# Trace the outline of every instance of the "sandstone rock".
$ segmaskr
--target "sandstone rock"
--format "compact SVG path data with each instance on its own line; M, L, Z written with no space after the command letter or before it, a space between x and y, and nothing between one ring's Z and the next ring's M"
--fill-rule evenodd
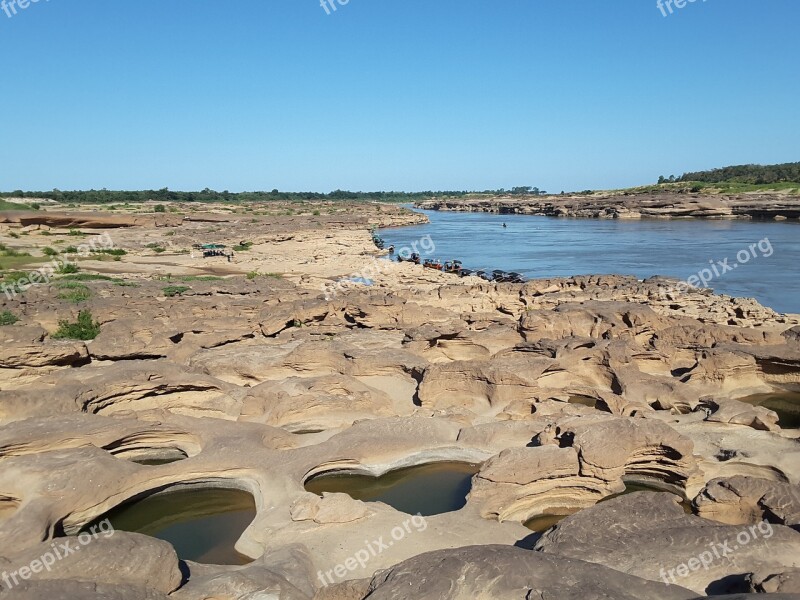
M169 544L147 536L112 530L110 523L104 523L95 535L87 533L77 537L61 538L32 547L22 553L9 557L9 563L2 568L10 572L19 573L21 568L29 568L37 561L44 564L37 565L40 572L31 575L31 581L60 580L81 581L118 586L136 586L144 584L150 589L166 594L173 592L180 586L182 579L175 550ZM125 561L119 561L124 555Z
M64 580L25 582L2 595L4 599L13 600L169 600L168 596L157 591L137 586L98 584L87 582Z
M0 367L18 369L26 367L62 366L79 365L87 360L88 354L85 343L81 342L69 342L53 341L46 338L47 333L44 329L34 326L7 326L0 329Z
M708 398L701 401L698 408L709 412L706 420L710 422L727 423L747 426L759 430L774 431L780 429L778 425L778 416L775 412L759 406L754 406L733 400L719 401Z
M639 492L607 501L568 517L544 535L536 544L536 550L550 554L583 559L646 579L684 586L701 594L710 592L723 593L733 577L763 569L780 570L800 566L800 534L783 526L765 524L747 527L724 525L698 517L686 515L673 496L666 494Z
M261 422L290 431L321 430L350 426L354 421L366 418L394 416L392 400L384 393L365 385L354 378L343 375L330 375L316 378L289 378L279 383L267 382L251 389L243 401L241 420Z
M269 552L256 561L245 567L231 569L218 566L213 570L189 563L191 574L188 583L169 597L178 600L245 600L277 599L284 600L310 600L314 595L315 588L311 562L305 548L296 545L284 548L276 552Z
M363 502L357 501L345 494L331 494L325 493L321 498L313 494L306 494L294 503L291 509L291 517L293 521L304 521L311 520L319 524L342 523L348 523L366 518L373 514Z
M771 522L786 525L800 529L800 486L791 484L748 477L739 476L726 479L715 479L709 482L693 501L699 515L711 519L725 523L736 524L751 524L766 519Z
M604 497L622 491L624 487L621 480L607 481L595 476L582 474L579 456L574 448L559 448L555 446L541 446L543 447L507 449L488 461L474 479L473 488L469 497L469 503L478 507L483 517L504 520L526 521L532 517L545 514L566 514L580 508L591 506Z
M567 600L591 598L612 600L687 600L694 595L689 590L648 581L583 561L534 553L516 548L500 546L476 546L423 554L376 575L371 582L367 597L371 600L469 600L476 598L490 598L498 600L517 600L540 599L552 597Z
M756 593L783 594L796 594L800 595L800 569L796 568L787 570L782 572L774 573L767 571L762 571L750 575L748 579L752 591Z

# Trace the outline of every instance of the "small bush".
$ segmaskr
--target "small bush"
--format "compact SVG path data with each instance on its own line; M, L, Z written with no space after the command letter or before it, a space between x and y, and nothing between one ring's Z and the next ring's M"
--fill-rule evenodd
M42 251L45 256L55 256L59 254L58 251L51 247L44 247Z
M260 276L260 273L257 271L252 271L247 273L246 278L249 280L253 280Z
M0 244L0 253L5 256L10 257L25 257L32 256L27 252L22 252L8 247L3 244Z
M314 215L312 216L320 216L321 214L322 213L318 210L314 210L312 214Z
M233 250L238 252L242 252L250 250L253 245L253 243L248 241L241 241L240 244L233 247Z
M166 297L172 297L179 296L192 288L185 286L168 286L162 289L163 292Z
M52 234L50 231L46 230L42 230L39 234L43 236L51 236ZM23 235L27 235L30 233L26 231L27 232L23 232Z
M73 254L77 254L78 250L76 246L69 246L64 249L64 253Z
M127 251L123 249L113 248L109 249L98 249L100 250L95 249L91 250L92 253L105 254L115 256L123 256L127 254Z
M20 320L14 314L7 310L4 311L0 312L0 326L6 326L13 325Z
M77 264L71 263L63 263L56 269L56 273L64 275L65 274L73 274L78 273L80 269Z
M60 281L117 281L112 277L104 275L87 273L79 273L77 274L67 275L61 278Z
M68 233L69 236L78 237L83 237L86 235L79 230L75 229L70 229Z
M19 239L20 235L17 233L13 231L12 230L9 234L12 238Z
M91 292L89 288L81 283L73 281L61 281L56 285L60 289L65 290L58 294L58 299L66 300L75 303L79 303L88 300L91 296Z
M154 207L154 212L159 213L165 213L166 211L166 209L164 205L160 204Z
M2 282L6 284L13 285L17 282L23 279L27 279L29 274L23 271L11 271L3 274Z
M33 203L29 206L34 210L39 210L41 207L42 206L38 203Z
M183 282L201 282L220 281L224 279L222 277L214 276L183 276L178 279Z
M71 323L67 320L59 320L59 327L56 332L51 337L57 340L67 339L86 341L95 339L100 331L100 323L93 320L92 313L88 310L81 310L78 314L77 320Z

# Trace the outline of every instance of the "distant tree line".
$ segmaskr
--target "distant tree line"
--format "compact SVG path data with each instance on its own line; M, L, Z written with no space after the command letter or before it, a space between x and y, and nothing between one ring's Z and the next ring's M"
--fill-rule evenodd
M773 165L758 165L752 164L727 167L704 171L686 173L677 179L673 176L666 178L662 175L659 179L659 183L684 182L725 183L738 183L758 185L765 184L772 184L786 182L800 182L800 162Z
M71 203L94 204L140 203L148 201L169 202L227 203L235 202L314 201L360 201L413 202L434 197L462 197L477 192L463 191L384 192L357 192L338 190L329 193L307 192L282 192L276 189L269 192L261 191L236 193L227 191L218 192L207 188L198 192L173 191L166 188L158 190L126 191L115 191L106 189L82 191L64 191L57 189L50 191L26 191L0 192L0 198L44 198L67 204ZM545 193L535 187L523 186L505 190L487 190L481 193L524 195Z

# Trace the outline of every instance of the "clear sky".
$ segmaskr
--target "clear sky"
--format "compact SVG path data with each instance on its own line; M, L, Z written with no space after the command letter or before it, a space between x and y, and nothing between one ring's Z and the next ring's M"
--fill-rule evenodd
M328 15L316 0L39 0L9 17L0 9L2 120L0 124L0 190L197 188L286 191L480 189L533 185L554 192L654 183L658 176L731 164L800 161L800 1L789 0L698 0L664 17L653 0L351 0Z

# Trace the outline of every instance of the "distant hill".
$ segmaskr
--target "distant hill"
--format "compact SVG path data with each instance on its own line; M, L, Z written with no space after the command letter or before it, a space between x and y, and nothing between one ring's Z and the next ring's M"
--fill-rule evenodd
M671 179L660 178L659 183L664 183L671 180L677 182L728 183L732 183L756 185L764 185L791 182L800 182L800 162L773 165L758 165L754 164L731 166L704 171L684 173L679 179Z

